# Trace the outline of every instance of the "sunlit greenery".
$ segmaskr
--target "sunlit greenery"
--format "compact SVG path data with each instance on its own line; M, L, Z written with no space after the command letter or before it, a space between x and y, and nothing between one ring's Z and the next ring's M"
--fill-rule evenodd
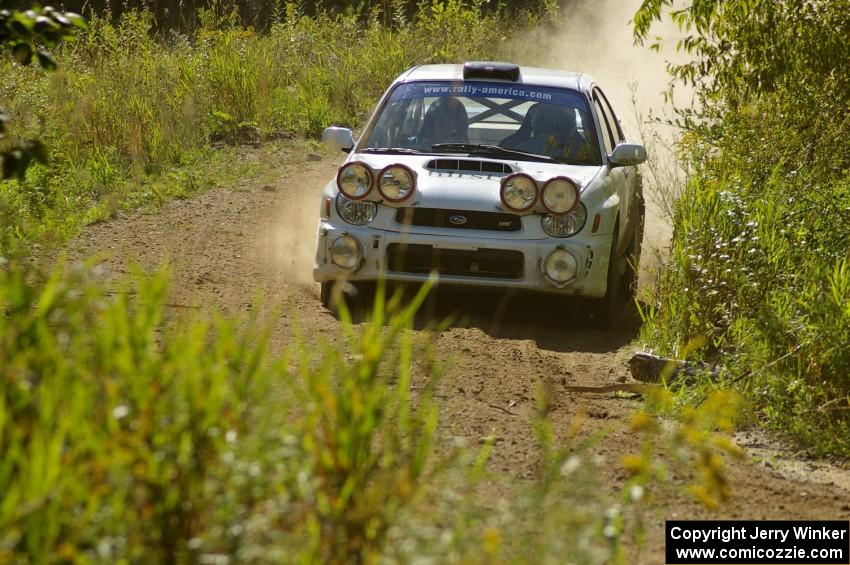
M692 354L719 365L718 377L702 380L704 388L731 385L747 393L772 425L797 437L805 448L850 454L850 338L850 119L846 110L850 105L850 44L845 40L850 26L850 4L845 0L790 1L738 0L723 2L703 0L673 14L686 34L680 46L691 54L692 62L672 67L675 78L694 91L698 103L680 113L680 124L685 128L680 148L691 174L686 189L675 204L673 245L668 270L657 288L657 300L648 313L643 339L665 353L676 355L697 340L705 345ZM651 22L670 7L665 0L647 0L636 18L638 35L647 36ZM689 383L682 389L685 397L700 399L703 391Z
M79 14L68 12L58 12L51 7L37 8L24 11L0 9L0 56L10 55L15 64L28 68L35 60L41 68L48 71L56 69L56 63L50 51L61 43L74 39L74 32L86 28L85 20ZM37 138L25 140L6 140L6 130L9 116L0 105L0 180L14 176L23 179L28 167L33 161L46 163L47 156L44 144Z

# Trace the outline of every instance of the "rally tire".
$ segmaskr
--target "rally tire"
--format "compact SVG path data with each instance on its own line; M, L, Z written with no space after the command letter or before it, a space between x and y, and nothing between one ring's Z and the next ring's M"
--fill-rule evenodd
M598 329L609 330L620 312L623 295L621 286L624 277L619 273L617 247L619 232L619 221L613 233L608 265L606 294L601 298L595 299L591 305L589 313L589 321L592 326Z
M320 290L320 301L323 307L332 310L330 305L332 292L334 283L332 280L328 282L322 282Z
M636 197L633 202L631 214L632 222L631 234L629 247L626 251L625 256L625 269L621 286L623 297L628 305L634 302L638 284L640 268L640 264L645 221L645 206L642 198Z

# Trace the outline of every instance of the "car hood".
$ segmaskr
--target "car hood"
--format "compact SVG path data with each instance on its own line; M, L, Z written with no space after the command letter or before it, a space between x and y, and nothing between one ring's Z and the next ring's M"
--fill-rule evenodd
M500 181L509 174L522 172L529 175L541 184L554 177L565 176L575 181L583 192L600 170L601 166L583 166L541 162L486 159L462 155L378 155L365 153L351 155L348 161L362 161L376 171L392 164L404 164L416 173L417 190L409 201L404 202L400 206L491 212L495 211L510 212L502 203L500 197ZM463 169L479 166L486 169L500 166L507 168L506 172L480 172L442 166L438 168L433 165L439 160L441 165L459 163Z

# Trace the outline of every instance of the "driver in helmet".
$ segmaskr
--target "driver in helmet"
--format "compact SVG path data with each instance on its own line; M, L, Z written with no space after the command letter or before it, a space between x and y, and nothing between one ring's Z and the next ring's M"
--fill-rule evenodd
M468 130L469 124L467 111L464 106L457 98L451 97L439 98L431 104L426 113L418 137L418 145L425 150L430 150L433 145L443 143L469 143Z

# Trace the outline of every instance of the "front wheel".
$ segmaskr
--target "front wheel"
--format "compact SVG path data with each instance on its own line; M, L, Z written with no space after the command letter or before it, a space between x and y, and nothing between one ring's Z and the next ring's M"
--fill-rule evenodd
M619 221L614 230L609 257L607 280L607 289L604 297L596 300L591 309L591 322L596 328L608 330L617 318L626 311L626 307L633 305L638 282L639 266L644 228L645 210L642 199L637 199L632 203L631 219L631 233L629 239L629 245L622 257L617 254L617 245L619 234Z
M331 295L333 288L334 282L332 281L330 282L322 282L320 290L320 302L324 308L331 309L330 302L331 304Z
M617 245L619 233L619 225L614 229L609 257L607 276L607 288L604 297L594 300L589 311L591 325L596 328L606 330L610 328L612 323L616 318L620 310L624 293L622 287L624 276L620 271L620 266L623 259L617 256Z
M339 316L341 307L345 307L354 321L363 320L368 315L371 305L370 298L375 290L367 283L361 283L355 284L341 280L335 281L321 282L320 299L322 306L329 310L335 317Z
M633 202L631 214L632 222L632 227L629 247L626 252L624 257L625 261L625 270L621 287L626 301L632 302L635 297L638 284L643 235L644 235L645 217L645 205L642 198L636 198Z

